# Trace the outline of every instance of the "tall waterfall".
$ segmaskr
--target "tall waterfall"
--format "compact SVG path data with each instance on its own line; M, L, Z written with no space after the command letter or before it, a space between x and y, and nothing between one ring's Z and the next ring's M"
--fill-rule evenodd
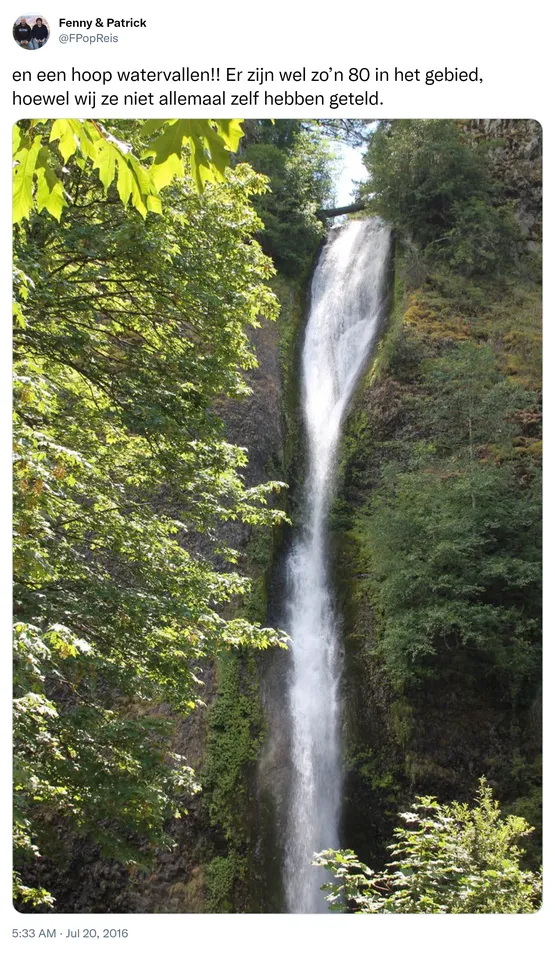
M292 639L292 663L288 697L291 725L291 752L293 772L289 803L285 853L285 886L289 912L325 912L327 908L320 886L324 879L322 869L309 866L314 852L339 846L338 829L341 793L339 680L341 672L341 657L338 623L329 586L326 556L326 525L342 421L353 389L377 334L383 313L386 265L390 239L388 229L378 220L355 220L332 231L318 263L312 283L311 304L302 357L302 398L308 448L304 521L290 555L287 570L286 628Z

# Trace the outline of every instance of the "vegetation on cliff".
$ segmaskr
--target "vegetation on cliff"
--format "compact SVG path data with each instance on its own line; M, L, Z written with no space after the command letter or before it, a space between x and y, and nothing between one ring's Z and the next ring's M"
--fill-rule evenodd
M541 630L541 357L540 290L537 247L519 225L530 190L524 182L521 197L507 183L499 155L504 142L455 121L404 121L381 124L371 140L367 155L372 206L396 225L395 292L389 318L373 367L361 387L345 431L341 488L333 511L347 628L347 678L356 687L350 734L345 823L349 843L359 844L364 858L382 858L392 827L392 802L401 808L416 791L438 791L444 797L468 798L479 773L492 782L505 811L522 811L538 827L540 744L538 738ZM527 844L528 863L539 864L539 839L536 831ZM372 814L370 843L360 829Z
M491 278L506 265L515 264L517 251L524 245L524 239L516 218L514 204L504 193L502 182L495 176L492 155L496 142L487 139L477 143L453 120L397 120L392 123L382 122L371 137L364 160L371 178L360 194L371 194L370 206L392 224L400 236L413 242L422 251L427 263L442 263L466 275L486 274Z

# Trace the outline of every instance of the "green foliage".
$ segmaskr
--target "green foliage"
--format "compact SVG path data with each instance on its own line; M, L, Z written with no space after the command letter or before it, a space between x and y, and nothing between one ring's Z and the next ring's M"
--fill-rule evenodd
M377 347L374 359L368 375L370 383L385 373L396 353L399 343L406 303L405 286L401 271L401 262L397 247L394 252L394 279L391 300L391 307Z
M300 378L299 374L300 344L302 336L305 298L303 281L298 279L287 279L278 274L272 281L272 287L280 302L279 330L280 334L279 352L282 386L282 405L285 423L284 434L285 439L284 450L284 474L289 475L292 466L299 467L302 442L300 435Z
M29 218L32 210L45 210L59 221L63 211L68 205L67 187L73 164L82 171L96 171L106 193L111 185L117 181L117 192L124 207L129 203L145 218L148 211L161 213L159 192L185 173L183 150L187 150L188 166L198 191L202 192L206 184L224 181L230 153L236 151L243 132L239 120L148 120L141 124L140 135L149 143L138 158L129 144L116 138L116 124L109 122L103 125L96 120L56 119L51 125L45 120L33 120L15 125L13 135L13 218L16 223ZM151 157L152 163L140 162Z
M537 756L531 771L529 762L521 759L524 769L523 787L528 787L528 793L514 800L507 807L507 811L511 814L522 815L534 826L532 836L526 843L524 859L529 867L540 867L542 859L542 836L543 796L541 772L541 756ZM519 778L517 784L522 783Z
M218 660L217 673L218 693L210 713L206 743L206 756L202 774L203 803L207 810L210 823L215 829L217 843L224 835L226 855L219 854L212 858L205 867L207 893L206 911L221 913L231 912L241 908L243 897L237 895L236 887L245 881L254 864L250 814L254 811L254 793L252 787L252 772L261 747L264 729L263 715L260 701L258 676L254 656L246 651L234 651L224 655Z
M267 618L268 582L273 560L276 543L273 529L267 526L257 526L252 528L250 538L247 545L247 556L252 585L244 600L243 611L245 617L253 622L264 624Z
M513 816L504 819L485 779L481 779L474 808L456 801L443 806L432 796L418 797L412 811L400 814L405 824L395 830L396 840L389 846L392 859L380 873L363 864L352 851L325 851L316 857L316 863L332 873L336 881L324 886L331 909L361 913L528 913L537 910L541 901L540 875L520 869L520 861L523 851L518 842L532 832L524 818Z
M369 140L369 147L364 161L372 178L367 190L376 194L375 203L380 213L397 228L407 232L421 245L426 245L453 226L456 218L454 203L461 202L487 190L487 179L483 152L472 148L459 129L456 122L449 120L396 120L391 123L383 121Z
M218 695L210 714L207 742L206 760L202 775L202 786L211 824L221 827L231 848L244 848L249 836L237 810L239 802L245 809L248 793L248 769L255 761L260 749L264 727L259 695L258 679L254 659L237 651L222 657L218 663Z
M199 789L183 757L171 752L171 724L169 720L132 711L129 703L109 709L95 682L109 674L109 662L64 627L56 624L42 634L35 625L16 624L15 658L17 695L14 703L15 789L16 862L20 862L31 854L40 858L38 850L30 843L35 829L41 831L47 816L55 810L58 820L63 817L82 832L92 835L108 854L127 864L142 864L146 859L135 836L144 836L149 844L171 844L163 828L164 819L179 814L179 796ZM57 685L73 698L53 701L45 694Z
M365 749L357 749L348 755L345 761L345 768L351 772L355 772L363 779L367 782L369 787L374 790L385 789L390 791L394 786L394 779L390 771L384 771L380 764L380 753L370 748Z
M430 245L438 259L446 262L450 267L464 275L491 274L498 275L511 263L516 264L517 258L516 251L522 243L521 231L512 206L507 203L500 206L493 205L489 196L475 197L458 201L453 204L453 225L438 241L437 249Z
M232 569L238 554L218 543L218 528L228 520L268 526L284 517L266 504L280 483L247 488L241 472L246 462L245 450L226 443L213 403L221 396L237 397L247 392L242 370L255 364L247 332L262 316L275 317L277 304L266 283L273 269L252 237L261 225L248 200L265 185L245 164L226 174L225 182L209 184L201 197L189 178L168 186L165 215L141 217L125 209L111 185L106 199L101 182L76 165L68 172L67 206L59 224L43 210L15 228L15 280L14 559L16 620L16 850L18 868L45 848L52 857L58 832L85 832L121 862L143 863L153 845L170 843L166 821L181 810L184 795L196 790L192 774L182 757L172 753L171 709L187 714L197 702L200 684L197 666L227 646L276 644L279 635L223 609L248 591L249 581ZM38 895L25 886L19 897L37 904Z
M13 897L19 899L21 903L32 909L39 907L50 909L53 907L55 899L45 888L33 888L23 885L20 876L14 871L12 891Z
M233 913L232 901L234 885L237 873L237 861L234 853L227 856L215 856L205 867L205 880L207 896L205 907L206 913Z
M506 673L514 685L537 671L539 647L540 553L536 530L540 517L540 481L533 458L524 463L511 445L518 432L520 416L536 405L535 396L496 371L492 349L468 343L450 350L448 355L431 363L422 383L425 387L424 430L434 436L411 444L408 463L383 465L381 489L354 522L364 560L372 570L372 587L380 620L379 652L395 685L413 681L431 673L432 656L470 645L478 648L490 667Z
M521 233L511 205L503 200L488 157L494 142L473 143L454 120L395 120L391 122L382 121L370 139L365 161L371 179L362 192L370 194L372 206L406 239L413 240L419 248L426 249L428 261L443 261L466 275L499 272L507 263L516 261L517 252L522 244Z
M270 191L256 198L254 204L264 224L264 230L259 239L265 251L272 256L279 270L289 276L304 273L312 262L315 251L325 234L325 228L315 213L329 200L332 187L330 164L332 158L329 147L317 132L300 131L292 133L288 127L285 142L281 139L283 131L278 120L272 141L254 142L246 146L243 156L256 170L270 179Z

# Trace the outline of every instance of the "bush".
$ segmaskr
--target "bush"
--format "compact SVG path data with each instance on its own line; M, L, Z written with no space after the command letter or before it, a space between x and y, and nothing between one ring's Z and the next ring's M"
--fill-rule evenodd
M410 812L400 814L405 824L395 830L395 840L390 849L392 859L380 873L363 864L352 851L325 851L316 857L315 863L329 870L336 880L323 886L332 909L363 913L529 913L538 909L541 902L540 876L534 872L522 870L519 863L524 851L517 843L532 832L524 817L510 816L503 821L498 803L483 777L479 784L475 807L460 803L440 804L431 796L418 797Z

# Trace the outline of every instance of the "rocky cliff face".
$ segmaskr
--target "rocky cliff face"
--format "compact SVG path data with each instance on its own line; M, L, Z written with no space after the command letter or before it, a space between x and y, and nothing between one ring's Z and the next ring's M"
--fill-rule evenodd
M492 119L488 120L472 120L465 126L477 141L487 140L499 140L499 145L492 151L496 175L503 183L506 196L515 203L517 216L523 232L532 247L538 247L541 242L542 185L542 128L536 120Z
M422 385L423 372L462 343L489 344L501 373L539 391L541 367L539 356L541 290L538 285L522 284L516 273L494 290L487 290L487 280L478 290L475 302L469 304L452 285L441 286L440 280L415 281L407 258L397 249L395 301L377 359L360 388L349 415L343 445L343 476L333 514L338 592L341 598L345 625L345 714L346 780L343 841L375 868L383 864L397 813L408 808L415 794L431 793L443 799L471 799L479 776L485 774L505 808L525 815L534 826L542 825L539 807L541 760L539 675L518 692L486 666L479 653L446 641L430 662L431 676L410 689L395 688L380 655L380 630L383 626L371 563L362 552L357 517L380 488L384 464L402 461L406 446L433 441L436 436L424 422L427 397ZM532 120L479 120L467 124L469 136L504 140L493 152L497 175L506 197L512 199L529 248L537 251L541 233L541 127ZM515 453L539 454L540 436L536 419L533 432L514 438ZM540 840L536 834L530 847L536 863Z

